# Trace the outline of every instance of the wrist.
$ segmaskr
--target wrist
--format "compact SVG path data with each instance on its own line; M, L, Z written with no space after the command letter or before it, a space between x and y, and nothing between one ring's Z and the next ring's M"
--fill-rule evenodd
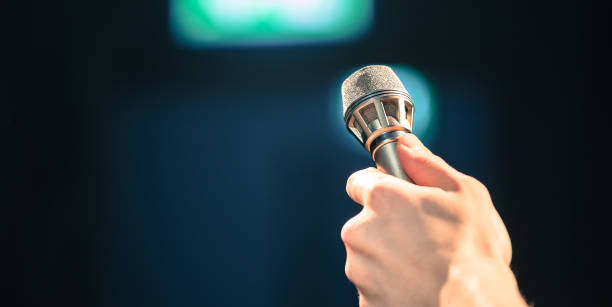
M502 262L497 262L490 260L477 261L471 260L468 262L464 262L451 266L447 281L443 287L440 294L440 306L448 307L453 306L518 306L523 307L527 305L520 294L515 277L509 267Z

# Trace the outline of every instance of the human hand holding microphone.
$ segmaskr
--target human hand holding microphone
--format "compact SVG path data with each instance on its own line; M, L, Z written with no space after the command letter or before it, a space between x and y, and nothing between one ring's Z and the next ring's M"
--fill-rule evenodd
M341 234L347 253L345 272L350 281L358 288L360 306L527 306L518 290L516 280L509 267L512 251L510 240L506 229L492 202L486 187L475 179L459 172L429 150L411 133L413 106L411 98L393 71L386 66L375 65L362 68L351 75L342 85L345 122L349 130L373 157L379 169L370 168L356 172L349 177L346 188L349 196L364 209L344 225Z

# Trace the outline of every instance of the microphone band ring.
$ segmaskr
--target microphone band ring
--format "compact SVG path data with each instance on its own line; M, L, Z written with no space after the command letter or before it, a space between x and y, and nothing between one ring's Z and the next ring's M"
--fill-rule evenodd
M385 141L378 146L374 149L371 155L373 160L376 161L375 156L375 155L379 148L380 148L384 145L388 144L389 143L396 142L397 140L397 138L393 138L395 139L390 139Z
M375 131L369 136L364 145L367 151L371 153L372 153L372 143L382 135L390 132L399 131L410 133L410 132L406 127L400 126L392 126L384 128Z
M373 160L376 161L375 156L377 151L385 145L397 141L399 137L407 133L405 131L401 131L395 130L397 131L393 131L381 134L378 138L372 142L371 149L371 155Z

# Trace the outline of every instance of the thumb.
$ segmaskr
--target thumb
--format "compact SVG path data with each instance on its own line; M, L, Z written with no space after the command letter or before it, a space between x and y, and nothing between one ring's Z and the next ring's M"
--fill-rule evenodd
M458 187L459 172L450 166L441 158L435 155L423 145L421 141L413 134L407 134L398 139L397 151L400 162L405 172L417 185L434 187L438 187L444 190L456 190Z

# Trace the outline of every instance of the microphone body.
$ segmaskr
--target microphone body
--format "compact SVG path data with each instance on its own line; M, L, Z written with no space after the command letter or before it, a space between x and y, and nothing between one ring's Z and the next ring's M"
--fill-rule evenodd
M383 145L373 154L373 158L378 168L389 174L402 179L412 181L405 173L399 161L396 149L397 145L397 138L395 140L387 144Z
M344 119L348 130L364 147L370 153L378 168L389 174L405 180L412 181L405 173L399 161L396 148L398 138L407 133L411 133L414 105L410 96L399 79L389 67L380 65L371 65L356 71L343 82L342 89Z

